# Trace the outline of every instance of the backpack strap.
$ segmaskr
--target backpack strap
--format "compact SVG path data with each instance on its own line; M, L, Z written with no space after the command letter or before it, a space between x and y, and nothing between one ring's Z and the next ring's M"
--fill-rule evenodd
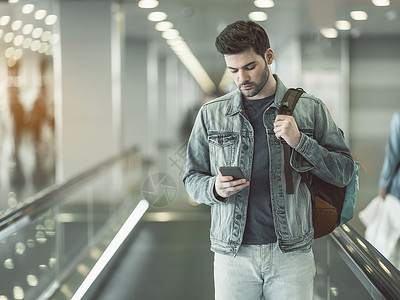
M299 99L304 92L304 90L300 88L295 89L293 88L288 89L283 98L279 110L278 114L288 115L292 115L296 104ZM286 194L294 194L293 179L292 173L292 169L290 165L290 160L292 149L282 138L281 142L283 146L284 156L284 166L286 185Z

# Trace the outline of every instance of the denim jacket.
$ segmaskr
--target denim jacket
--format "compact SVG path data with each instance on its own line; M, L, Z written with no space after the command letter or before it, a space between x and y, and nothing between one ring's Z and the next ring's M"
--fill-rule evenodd
M293 177L294 194L286 194L283 147L281 143L276 137L273 130L273 124L283 97L287 89L276 75L277 85L274 103L263 113L270 156L270 168L269 172L273 221L280 249L284 252L295 251L308 251L313 243L312 208L310 193L300 174L309 171L323 180L342 187L348 184L352 176L354 162L340 130L336 125L323 102L309 94L304 93L297 103L293 116L301 133L301 138L297 147L293 149L290 161ZM203 203L211 206L211 228L210 232L211 250L223 254L235 256L241 244L246 223L249 188L248 187L222 201L218 200L214 194L214 185L220 166L240 166L251 185L254 139L253 129L244 112L240 90L236 89L228 94L204 104L199 111L188 142L187 153L187 164L183 180L187 193L198 203Z
M400 199L400 112L398 112L393 115L391 123L388 141L386 146L386 150L385 157L383 165L379 182L379 186L387 190L387 192Z

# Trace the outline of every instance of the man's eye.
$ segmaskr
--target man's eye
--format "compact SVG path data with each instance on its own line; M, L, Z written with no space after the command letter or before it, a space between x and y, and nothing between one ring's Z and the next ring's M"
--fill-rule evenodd
M230 70L231 73L235 73L239 70L235 69L236 70L231 69Z
M252 67L246 67L246 70L251 70L255 69L255 66L250 66Z

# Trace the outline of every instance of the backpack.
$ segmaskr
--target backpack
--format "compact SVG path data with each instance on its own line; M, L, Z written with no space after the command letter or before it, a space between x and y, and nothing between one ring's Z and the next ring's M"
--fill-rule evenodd
M314 238L320 238L332 232L337 227L342 225L351 220L354 214L356 199L356 192L359 188L359 163L354 161L354 170L352 178L349 184L344 187L338 187L322 180L309 172L305 173L301 173L302 179L306 184L311 193L312 207L312 213L314 232ZM291 88L285 94L278 114L292 115L297 101L304 92L301 88L295 89ZM284 166L286 185L286 190L287 194L294 194L293 187L292 169L290 165L290 157L292 149L286 142L282 140L284 155Z

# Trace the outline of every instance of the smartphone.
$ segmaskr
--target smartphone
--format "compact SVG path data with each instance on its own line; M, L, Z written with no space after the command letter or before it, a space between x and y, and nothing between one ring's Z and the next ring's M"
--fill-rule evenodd
M236 166L221 166L219 169L222 175L225 176L231 176L235 179L241 179L245 178L245 177L240 167Z

